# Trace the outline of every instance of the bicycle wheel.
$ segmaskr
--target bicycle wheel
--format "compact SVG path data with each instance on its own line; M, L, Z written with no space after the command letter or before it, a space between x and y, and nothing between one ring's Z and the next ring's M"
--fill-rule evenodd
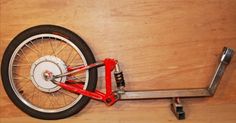
M51 25L40 25L28 29L16 36L6 49L2 61L2 66L1 71L4 89L9 97L15 105L23 111L31 116L42 119L61 119L72 115L78 112L86 106L90 99L91 98L81 95L72 93L63 89L45 78L45 71L49 71L56 75L67 72L67 67L77 65L86 65L95 63L95 59L90 49L84 41L76 34L62 27ZM95 91L97 80L97 71L96 67L73 76L76 79L84 83L84 89L91 91ZM62 77L55 80L62 82L65 82L69 77Z

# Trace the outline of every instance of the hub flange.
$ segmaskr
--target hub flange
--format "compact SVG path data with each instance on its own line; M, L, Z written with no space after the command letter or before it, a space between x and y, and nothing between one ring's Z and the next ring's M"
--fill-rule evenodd
M48 55L46 56L44 56L35 61L31 66L30 74L31 78L32 81L35 86L35 87L44 92L54 92L60 89L61 87L57 85L50 81L53 77L53 75L57 75L59 74L66 73L67 72L67 68L64 62L59 58L54 56ZM65 76L60 78L55 79L55 80L60 82L64 82L66 81L66 77Z

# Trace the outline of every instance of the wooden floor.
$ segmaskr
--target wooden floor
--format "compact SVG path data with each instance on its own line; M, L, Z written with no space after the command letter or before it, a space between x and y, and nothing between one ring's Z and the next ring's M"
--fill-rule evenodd
M115 1L107 0L91 0L87 1L81 0L0 0L0 59L2 59L3 53L7 46L14 37L22 31L33 26L43 24L53 24L65 27L73 31L82 37L90 47L98 60L103 58L110 57L118 59L121 64L127 83L127 89L135 90L144 89L190 88L207 87L217 64L222 48L226 46L236 49L236 0L153 0L119 0ZM226 72L214 97L207 98L183 99L184 106L186 113L186 120L178 121L170 110L170 100L165 99L161 100L153 100L121 101L110 107L105 106L102 102L91 101L86 108L74 116L62 120L50 121L51 122L77 122L88 123L93 122L100 123L142 123L151 122L155 123L159 122L164 123L168 122L207 123L236 123L236 57L234 57ZM46 122L43 120L35 119L25 114L15 107L6 95L1 82L0 85L0 123L25 122ZM102 83L104 75L101 69L99 71L99 78L98 89L104 88L104 83Z
M233 123L236 121L235 114L236 108L236 104L205 104L196 99L193 100L185 101L184 100L185 106L186 115L187 119L178 121L169 109L169 104L168 100L134 101L122 101L118 103L111 107L106 107L104 104L96 102L92 102L81 112L72 117L65 119L61 120L49 121L52 122L64 122L77 123L75 122L91 123L95 122L100 123L108 123L112 122L117 123L142 123L149 122L153 123L160 122L164 123L171 122L195 123L213 123L211 122L218 123ZM35 119L26 115L14 107L8 107L8 109L4 108L6 113L1 113L1 123L9 123L21 121L27 123L46 122L43 120ZM9 106L13 106L10 103ZM195 104L193 101L196 101ZM8 111L13 110L15 111Z

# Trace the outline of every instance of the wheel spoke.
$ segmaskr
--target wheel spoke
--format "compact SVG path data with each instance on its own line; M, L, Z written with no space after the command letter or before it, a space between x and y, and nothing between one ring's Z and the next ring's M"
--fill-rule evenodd
M61 90L57 91L65 95L74 99L76 99L76 97L75 97L71 95L70 96L71 92L69 92L63 89L59 89ZM62 92L62 90L63 90L63 91Z
M28 97L24 97L27 99L33 98L32 99L32 103L35 95L36 86L35 88L34 86L33 92L31 91L30 93L33 93Z
M57 51L56 51L54 55L58 55L67 45L65 44Z
M33 101L35 94L36 87L34 87L33 92L32 101Z
M21 77L27 80L32 80L28 77L26 77L17 73L13 73L13 74L17 74L16 75Z
M31 81L28 81L23 84L25 85L22 85L19 89L18 87L18 91L22 91L23 88L28 86L30 82Z
M32 48L27 44L24 45L31 50L36 54L37 54L39 58L41 55L39 52Z
M51 96L47 96L48 100L49 98L50 104L52 107L53 109L54 107L54 106L53 102L50 97Z
M25 60L21 57L21 55L17 53L16 55L20 58L19 59ZM16 61L16 60L15 59L15 61Z
M23 56L26 60L29 65L30 63L30 62L26 56L25 55L24 51L21 49L20 50Z
M73 62L77 54L75 53L72 58L72 60L67 64L69 65Z
M72 53L73 49L71 49L67 58L65 62L66 63L68 63L68 61Z
M27 66L31 66L31 64L16 64L18 65L14 64L16 65L13 64L13 67L18 67Z
M72 63L68 65L72 66L83 66L85 64L81 63Z
M32 41L30 41L30 42L34 48L39 54L41 57L42 55L42 54L40 50L38 50L38 49Z
M52 44L52 40L50 40L50 45L52 49L54 55L56 56L56 54Z
M42 45L44 39L44 37L40 37L42 38L38 40L40 41L37 43L39 43L39 47L41 45ZM40 50L42 54L42 57L44 55L44 51L42 46L40 48Z
M58 106L61 104L57 103L60 101L57 96L56 97L54 93L51 93L54 99L55 100L57 100L53 102L56 102Z
M66 105L67 104L66 101L64 93L62 96L63 96L64 104Z

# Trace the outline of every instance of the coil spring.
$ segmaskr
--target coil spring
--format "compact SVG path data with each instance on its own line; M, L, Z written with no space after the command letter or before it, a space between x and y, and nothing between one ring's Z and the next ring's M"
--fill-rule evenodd
M124 77L122 72L118 72L120 73L114 73L114 76L116 81L117 87L125 86L125 82Z

